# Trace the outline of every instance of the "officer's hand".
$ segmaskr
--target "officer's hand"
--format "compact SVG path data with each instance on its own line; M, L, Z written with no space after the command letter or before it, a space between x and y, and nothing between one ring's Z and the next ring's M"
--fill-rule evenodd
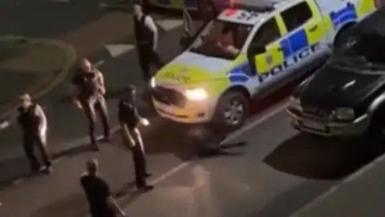
M140 121L143 126L149 126L150 124L149 120L145 118L142 118L141 121Z
M11 124L7 121L3 121L0 125L0 129L5 129L9 127L10 125Z
M128 217L128 216L124 211L120 211L122 212L120 213L122 217Z

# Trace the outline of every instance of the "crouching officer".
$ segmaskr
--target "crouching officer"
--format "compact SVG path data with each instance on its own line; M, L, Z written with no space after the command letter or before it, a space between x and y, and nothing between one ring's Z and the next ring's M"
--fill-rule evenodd
M52 172L52 165L50 157L48 153L46 145L47 127L47 119L45 114L43 110L40 105L33 103L31 98L29 94L25 94L20 96L20 105L18 109L19 114L18 121L22 129L23 133L23 144L26 155L30 163L31 171L34 172L38 172L41 167L39 162L34 153L34 148L36 145L40 152L44 162L45 166L44 171L48 173Z
M136 180L136 185L139 190L147 191L153 189L153 186L147 185L146 182L146 178L152 174L147 173L145 152L144 150L144 146L141 134L139 130L139 125L148 126L149 124L148 120L140 116L135 102L136 94L136 88L132 85L128 87L128 92L127 96L121 99L119 103L119 107L118 116L121 127L121 129L123 140L132 150L132 154L134 163Z
M80 62L80 69L74 77L72 83L77 88L77 92L74 97L74 101L76 106L84 111L86 115L87 119L89 123L89 133L91 144L95 150L99 150L99 149L96 143L95 127L96 119L96 113L98 113L102 121L104 132L104 140L109 141L110 134L110 130L108 116L107 106L106 101L104 96L106 92L103 74L95 68L92 65L89 60L83 58Z

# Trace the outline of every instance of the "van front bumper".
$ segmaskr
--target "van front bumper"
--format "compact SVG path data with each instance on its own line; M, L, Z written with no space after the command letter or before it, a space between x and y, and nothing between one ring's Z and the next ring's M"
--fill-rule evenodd
M208 103L197 103L187 102L184 107L178 107L174 105L168 105L158 101L153 98L153 104L155 109L159 115L165 118L173 121L182 123L191 124L206 123L211 121L213 116L213 107Z

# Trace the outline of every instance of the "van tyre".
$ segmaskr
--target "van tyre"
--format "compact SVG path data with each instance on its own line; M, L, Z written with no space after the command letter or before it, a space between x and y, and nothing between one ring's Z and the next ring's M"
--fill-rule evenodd
M223 128L224 127L229 130L236 129L240 127L245 121L249 114L250 104L249 99L243 93L236 91L230 91L221 97L216 110L215 119L215 124L219 127Z

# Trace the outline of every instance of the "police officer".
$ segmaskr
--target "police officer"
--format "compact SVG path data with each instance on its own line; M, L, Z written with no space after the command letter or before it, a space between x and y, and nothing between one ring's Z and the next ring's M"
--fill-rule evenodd
M104 132L104 140L109 142L110 135L110 131L108 114L106 101L104 96L106 93L103 74L92 65L89 60L84 58L80 62L80 69L75 75L72 81L77 90L74 97L74 101L76 106L84 111L88 120L89 124L89 133L91 144L95 150L99 150L99 149L96 143L95 129L96 117L96 113L98 113L102 121Z
M156 50L157 50L159 34L158 33L158 29L152 17L144 12L141 4L137 2L134 5L134 26L135 36L137 44L137 48L139 60L139 62L143 72L144 81L147 83L151 78L150 68L151 64L155 64L159 68L163 66L164 64Z
M153 186L147 185L146 182L146 178L152 174L147 173L145 153L142 137L138 127L141 125L148 126L149 124L148 120L140 116L135 102L136 92L136 88L132 85L128 87L128 93L126 97L121 99L119 103L119 107L118 116L121 127L122 136L125 143L130 145L132 149L132 153L135 169L136 185L139 190L147 191L153 189Z
M33 102L29 94L24 94L20 96L20 105L18 108L19 115L18 120L23 132L23 144L26 155L30 163L31 171L33 172L37 172L40 170L41 166L34 153L34 148L36 145L40 152L44 162L45 166L44 171L48 173L52 172L52 165L50 157L48 153L46 145L47 127L47 119L45 114L41 106Z

